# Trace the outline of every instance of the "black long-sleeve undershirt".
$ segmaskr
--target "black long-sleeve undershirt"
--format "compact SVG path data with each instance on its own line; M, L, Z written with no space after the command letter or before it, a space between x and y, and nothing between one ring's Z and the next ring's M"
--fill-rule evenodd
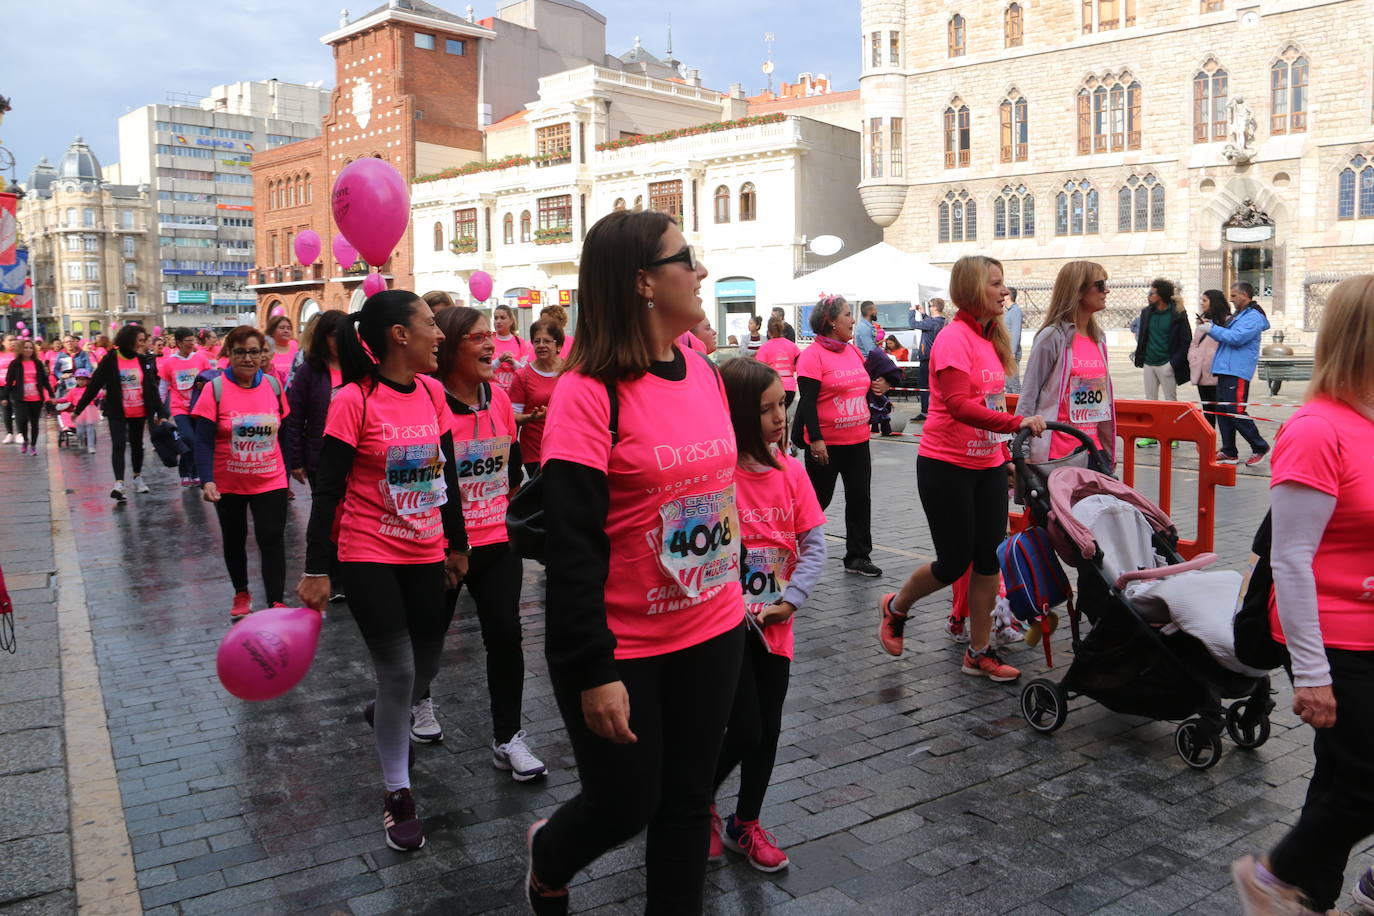
M817 404L821 387L820 380L808 377L797 377L798 405L794 420L793 442L801 448L809 441L823 440L818 417ZM808 440L803 440L801 433L804 429Z

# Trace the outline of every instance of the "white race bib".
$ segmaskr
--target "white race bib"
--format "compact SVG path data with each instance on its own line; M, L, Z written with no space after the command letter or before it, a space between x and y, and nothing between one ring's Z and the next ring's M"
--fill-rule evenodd
M1080 426L1110 421L1112 412L1112 408L1107 391L1107 381L1105 377L1097 377L1091 378L1076 376L1071 378L1068 396L1068 418L1070 423Z
M661 523L657 540L658 561L663 571L690 597L739 577L739 523L735 501L734 484L720 491L674 499L663 504L659 511Z

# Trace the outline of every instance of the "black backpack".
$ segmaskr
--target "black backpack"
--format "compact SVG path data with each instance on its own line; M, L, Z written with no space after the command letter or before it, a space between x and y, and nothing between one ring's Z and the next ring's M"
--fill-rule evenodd
M1270 596L1274 587L1269 559L1272 540L1272 511L1264 517L1253 539L1251 565L1240 609L1235 615L1233 623L1236 656L1244 664L1254 668L1269 670L1281 667L1291 672L1289 653L1285 645L1274 640L1270 625Z

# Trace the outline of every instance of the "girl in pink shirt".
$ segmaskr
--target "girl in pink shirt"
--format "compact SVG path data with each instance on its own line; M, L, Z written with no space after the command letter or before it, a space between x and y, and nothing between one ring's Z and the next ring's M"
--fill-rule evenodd
M505 392L509 392L518 371L528 363L533 355L533 349L529 343L521 338L515 330L516 322L513 310L505 305L498 305L493 309L492 320L495 331L493 338L494 353L493 362L493 381Z
M270 369L284 388L289 387L291 372L300 346L294 337L294 329L291 321L286 315L277 315L268 320L266 327L266 336L270 362Z
M543 443L542 471L547 527L546 653L556 700L572 743L581 781L580 794L528 830L528 898L537 913L565 907L571 878L605 852L648 827L648 912L700 912L712 782L741 664L745 633L735 481L735 439L718 373L707 358L675 346L675 338L704 319L699 287L707 274L671 217L660 212L617 212L605 216L588 232L582 248L578 290L584 299L577 348L555 391Z
M800 351L796 344L784 336L785 325L781 318L773 317L768 324L768 341L761 346L756 355L757 360L771 367L778 375L785 393L786 406L790 409L797 392L797 377L796 369Z
M286 466L279 439L283 420L289 412L283 389L275 377L259 369L267 338L255 328L245 325L229 331L224 348L231 354L232 365L203 387L189 416L193 417L197 465L201 475L204 500L213 504L221 527L224 559L235 592L229 615L232 623L252 612L248 581L247 558L248 513L252 512L254 534L260 552L266 604L270 607L284 607L285 573L284 531L287 513Z
M531 341L535 355L533 361L518 372L510 393L510 397L517 422L520 426L520 453L526 475L531 478L538 472L547 410L562 369L563 361L557 356L563 340L562 328L551 319L541 319L530 327Z
M437 320L445 339L440 349L438 377L443 384L452 416L453 449L467 535L472 551L464 582L445 593L445 609L451 621L463 583L467 587L477 609L485 651L493 736L491 751L494 766L522 783L543 775L547 768L530 752L521 723L524 669L519 606L523 570L521 559L509 546L505 519L510 496L519 486L523 474L515 413L507 395L494 380L495 358L493 335L482 312L465 306L444 310ZM416 710L412 735L427 730L442 735L427 694Z
M173 420L182 439L189 444L194 443L194 425L190 415L190 402L196 379L204 371L212 368L210 360L202 353L196 350L194 332L188 328L180 328L175 331L176 349L164 355L158 367L159 377L167 387L167 400ZM179 469L182 487L201 484L193 451L181 457Z
M330 577L331 541L337 539L340 574L352 613L372 658L377 680L375 700L364 706L364 717L374 727L384 783L383 816L386 844L404 852L422 847L425 837L410 788L408 768L412 709L420 703L438 669L448 618L444 605L444 590L455 587L467 572L469 550L452 447L452 417L441 385L427 375L437 370L436 349L445 340L426 301L406 290L386 290L368 297L361 310L346 317L337 333L337 353L344 385L332 397L319 458L307 539L305 571L297 590L302 603L321 612L332 593Z
M770 873L788 867L789 859L759 823L759 814L774 765L793 652L793 616L819 580L826 554L823 526L825 518L801 463L780 453L787 421L785 392L778 374L764 363L735 358L721 368L738 450L736 484L745 560L741 578L746 602L745 613L750 632L732 714L715 776L716 790L737 765L741 769L737 808L722 824L712 808L713 829L708 859L719 858L722 847L743 853L754 868Z
M931 355L931 400L917 459L917 484L937 555L936 561L915 569L899 591L880 598L879 644L891 655L901 655L907 614L917 601L959 580L972 567L968 598L971 635L962 663L962 672L1000 682L1016 680L1021 672L1002 662L990 644L992 615L1000 579L996 550L1006 531L1008 502L1005 466L1010 457L1005 443L1017 429L1026 428L1039 435L1045 429L1041 416L1019 417L1005 410L1005 378L1016 370L1010 338L1001 318L1006 290L1000 261L976 255L960 258L951 272L950 293L959 311L937 337Z
M53 397L53 391L47 366L39 358L36 345L32 340L26 339L18 343L18 350L6 373L6 384L14 404L20 432L21 452L36 456L36 443L39 421L45 402Z

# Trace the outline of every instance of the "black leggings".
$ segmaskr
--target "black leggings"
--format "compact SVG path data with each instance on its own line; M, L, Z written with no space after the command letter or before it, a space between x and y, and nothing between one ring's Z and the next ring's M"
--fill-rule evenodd
M1007 475L1002 466L986 469L969 469L926 456L918 456L916 465L918 490L938 559L932 564L932 572L936 579L947 585L959 580L971 565L977 575L996 575L1000 569L995 551L1005 536L1008 510Z
M111 416L107 418L110 432L112 449L111 458L115 481L124 481L125 463L124 450L127 443L132 461L132 469L135 477L140 476L143 462L143 440L146 417L132 418Z
M503 745L520 729L524 676L525 672L519 606L523 570L520 557L505 542L472 548L468 571L459 588L445 592L446 631L455 612L461 586L466 585L476 606L486 655L486 670L494 740Z
M735 767L740 766L740 783L735 814L738 820L757 821L774 766L790 672L790 658L770 652L756 634L747 635L740 678L715 777L716 790Z
M630 727L637 737L636 743L617 744L591 733L583 717L580 690L553 675L555 695L571 741L581 782L581 793L560 807L536 836L533 853L535 875L548 887L564 887L580 870L648 825L646 849L647 887L646 912L654 914L700 914L710 829L709 818L713 776L734 697L745 635L743 624L726 633L692 647L663 655L614 662L629 695Z
M4 420L7 434L13 435L15 431L15 401L7 387L0 386L0 397L4 398L3 409Z
M1216 404L1217 385L1204 385L1198 384L1197 389L1206 420L1214 429L1217 425Z
M833 497L837 478L843 478L845 497L846 548L844 560L869 559L872 551L871 528L871 463L869 442L865 440L859 443L848 445L827 445L829 463L823 466L813 459L808 448L805 457L805 467L822 509L827 509Z
M1353 847L1374 832L1374 652L1326 648L1336 705L1336 723L1332 728L1315 729L1314 751L1315 765L1299 821L1270 852L1270 871L1279 879L1301 888L1313 909L1323 913L1334 906L1342 888L1343 872Z
M791 410L790 409L796 397L797 391L785 391L785 409Z
M35 446L37 437L39 422L43 409L43 401L32 401L16 400L13 401L20 434L22 438L22 444L29 446Z
M215 506L220 523L225 563L235 592L248 591L247 548L248 525L247 516L251 509L255 537L261 556L261 566L267 604L283 601L285 580L284 530L287 512L286 488L251 495L223 493Z

